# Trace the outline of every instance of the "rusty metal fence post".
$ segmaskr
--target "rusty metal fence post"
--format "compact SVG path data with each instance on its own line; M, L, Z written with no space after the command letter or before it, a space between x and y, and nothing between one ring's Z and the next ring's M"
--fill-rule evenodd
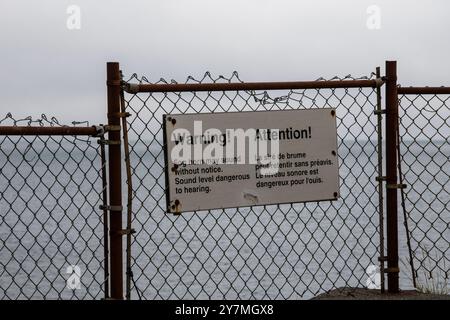
M393 293L399 292L398 241L398 219L397 194L399 186L397 180L397 147L398 113L397 78L396 61L386 61L386 153L386 213L387 235L387 258L388 266L385 270L388 274L388 292Z
M109 145L108 151L109 167L109 195L110 203L108 207L110 214L110 255L111 299L123 299L123 252L122 237L123 233L122 226L122 218L121 167L121 160L120 131L110 131L108 134L108 140L104 142ZM107 62L107 68L108 125L113 126L120 126L120 88L121 80L118 62Z

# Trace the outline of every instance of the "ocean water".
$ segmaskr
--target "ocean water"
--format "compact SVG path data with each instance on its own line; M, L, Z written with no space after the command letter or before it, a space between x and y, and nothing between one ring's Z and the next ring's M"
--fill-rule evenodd
M133 180L133 221L132 268L136 284L132 289L132 297L137 298L137 290L147 299L212 298L221 299L307 299L326 290L344 286L364 287L369 276L366 271L370 265L378 265L379 247L379 209L376 175L377 155L375 142L369 140L339 141L341 197L339 201L204 211L176 216L165 213L163 154L157 140L131 142L131 157ZM66 138L62 142L22 137L20 141L2 140L0 156L0 213L0 299L99 299L103 297L104 270L102 211L98 207L102 202L101 163L96 142ZM448 142L436 141L432 144L421 142L405 142L402 165L407 185L405 205L411 232L414 261L422 284L431 276L442 285L450 285L445 275L450 264L449 158L450 150ZM399 248L401 259L401 288L412 288L402 210L399 214ZM78 265L82 271L79 290L67 289L67 268L71 265ZM124 182L123 191L125 204L126 186Z

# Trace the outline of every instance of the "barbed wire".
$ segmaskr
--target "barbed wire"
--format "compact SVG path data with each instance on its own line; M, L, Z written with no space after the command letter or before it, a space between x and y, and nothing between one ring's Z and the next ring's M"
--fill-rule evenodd
M45 114L41 114L40 118L33 118L32 116L28 116L23 118L18 118L14 117L12 113L8 112L0 121L0 124L4 125L8 122L15 126L25 125L28 126L38 125L39 126L66 126L59 122L55 116L50 117ZM70 123L74 126L81 125L90 126L89 121L73 121Z

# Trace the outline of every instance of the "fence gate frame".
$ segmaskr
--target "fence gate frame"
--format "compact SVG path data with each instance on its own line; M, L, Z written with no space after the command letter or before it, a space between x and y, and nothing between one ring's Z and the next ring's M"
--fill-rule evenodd
M107 62L108 74L108 118L110 124L117 124L118 118L128 116L118 105L124 92L132 94L143 93L193 92L212 91L267 90L320 89L376 88L378 94L377 108L373 113L378 116L377 130L379 135L378 144L379 161L383 156L381 144L383 139L381 134L382 128L381 115L385 114L386 137L385 141L386 151L386 176L382 176L382 166L378 168L379 177L375 177L379 184L380 202L379 206L380 222L380 253L379 258L381 274L381 292L384 292L384 273L388 273L388 292L394 293L399 291L398 246L397 201L397 192L400 187L397 183L397 155L396 151L398 111L396 67L396 61L386 61L386 76L380 77L379 67L377 68L376 79L358 80L341 80L274 82L198 83L135 84L122 81L120 84L122 93L114 89L118 88L118 80L121 74L119 63L115 62ZM123 279L119 267L113 271L111 266L112 287L117 285L111 298L121 299L121 293ZM383 211L384 213L383 192L386 191L387 256L384 256ZM381 97L380 88L386 84L386 109L381 109ZM111 257L115 256L114 264L119 263L118 255L122 258L119 250L111 245ZM127 261L127 292L129 289L130 261ZM114 164L119 161L120 151L115 154ZM382 181L386 181L385 188L382 188ZM386 260L388 264L387 268L383 267ZM113 111L117 118L111 117ZM127 260L131 257L128 251ZM129 291L125 295L129 299ZM128 150L124 150L127 155Z
M197 83L134 84L122 81L122 74L118 62L107 62L108 107L108 125L120 127L120 120L130 115L124 111L123 100L124 92L132 94L157 92L161 93L176 92L184 92L258 90L271 90L359 88L377 88L377 107L373 112L377 116L379 175L375 178L379 183L379 203L380 233L379 254L381 285L381 292L385 293L385 274L387 274L387 287L389 293L396 293L400 292L399 283L399 258L398 247L399 243L398 234L398 191L406 188L407 184L399 183L400 160L399 123L399 95L414 94L450 94L450 87L400 87L397 82L397 61L385 61L385 76L380 76L380 67L376 69L376 79L358 80L340 80L273 82ZM131 198L129 189L128 218L127 229L122 230L121 173L121 157L120 132L109 132L110 145L109 164L110 200L114 210L110 210L111 228L110 232L111 250L110 254L111 264L111 299L123 299L123 268L122 235L127 235L130 247L130 236L134 231L131 227ZM129 246L127 250L127 289L126 298L130 299L131 254ZM382 108L382 101L381 89L385 84L385 109ZM385 129L385 155L382 146L383 142L382 132L384 123ZM129 152L126 140L125 160L129 162ZM382 159L384 155L386 174L383 176ZM124 137L126 138L126 121L123 121ZM127 169L127 178L131 180L131 175ZM384 252L384 240L386 240L386 256ZM383 199L383 192L386 196L386 200ZM411 261L412 273L414 269ZM384 221L386 228L384 232Z

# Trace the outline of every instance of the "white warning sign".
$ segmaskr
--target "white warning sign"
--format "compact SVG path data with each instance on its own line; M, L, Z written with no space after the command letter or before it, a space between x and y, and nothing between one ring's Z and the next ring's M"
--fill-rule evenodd
M336 115L335 109L325 108L319 109L224 113L164 115L163 120L167 211L173 213L201 210L248 206L314 201L335 200L339 197L339 184Z

